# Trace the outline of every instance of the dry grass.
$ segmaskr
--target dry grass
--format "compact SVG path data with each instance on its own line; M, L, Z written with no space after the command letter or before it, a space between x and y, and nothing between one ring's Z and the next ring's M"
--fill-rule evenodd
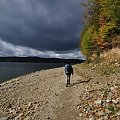
M120 48L114 48L106 52L101 55L105 62L108 63L112 64L113 63L120 63Z
M112 43L112 47L115 48L120 48L120 35L118 35L116 36L114 38L114 35L111 39Z

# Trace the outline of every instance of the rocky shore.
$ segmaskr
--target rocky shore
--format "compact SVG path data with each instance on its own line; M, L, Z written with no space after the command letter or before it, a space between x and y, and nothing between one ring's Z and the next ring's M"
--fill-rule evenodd
M86 65L84 64L80 64L74 65L74 74L71 79L71 87L65 87L65 81L66 77L64 74L64 67L47 70L37 71L37 72L18 77L1 84L0 85L0 120L120 120L120 69L119 64L114 64L111 69L107 70L106 66L102 64L90 64Z

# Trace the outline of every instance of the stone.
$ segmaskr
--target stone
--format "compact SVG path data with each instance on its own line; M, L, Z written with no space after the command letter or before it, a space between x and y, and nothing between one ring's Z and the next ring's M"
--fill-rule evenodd
M110 88L111 91L115 91L115 88L113 87Z
M30 117L28 115L25 119L24 117L24 120L30 120Z
M20 113L19 115L15 117L15 120L19 120L23 115L23 113Z
M47 117L47 119L52 119L49 117Z
M103 115L102 119L99 120L108 120L108 115L104 116Z
M108 86L110 85L108 82L104 83Z
M32 103L30 102L28 105L28 109L30 109L32 107Z
M43 105L47 105L49 102L48 101L44 101L43 104Z
M54 95L57 96L58 96L56 92Z
M87 100L91 99L90 95L87 95L85 96L86 100Z
M37 109L39 105L37 103L34 108L36 110Z
M99 84L98 80L96 83L97 84Z
M116 115L120 116L120 112L119 110L116 114Z
M92 70L96 69L95 68L94 65L91 69Z
M34 102L34 104L37 104L37 102Z
M84 107L83 111L85 112L86 110Z
M48 91L50 91L49 87L47 90Z
M8 120L8 118L6 117L1 117L0 120Z
M118 101L113 99L112 101L114 104L118 104L120 102Z
M17 101L20 102L18 101L23 100L19 97Z
M2 88L1 91L4 91L4 88Z
M106 114L102 111L98 111L98 115L100 116L104 116Z
M104 104L103 103L103 100L97 100L96 99L95 104L100 105Z
M41 106L41 110L45 109L43 108L45 107Z
M25 116L29 115L31 112L32 111L27 111L25 114Z
M112 112L110 111L106 108L105 111L106 114L110 114Z
M77 105L77 106L78 111L81 107L80 105Z
M79 117L82 117L83 115L83 113L79 113Z
M9 111L11 113L15 113L15 110L10 108Z
M119 102L117 103L120 103L120 98L115 99Z
M106 100L107 104L108 103L112 101L109 99Z
M92 112L92 108L90 107L88 107L86 113L90 112L91 110Z
M14 115L18 112L14 109L11 109L10 107L9 112L14 114Z
M117 89L118 89L118 86L115 85L114 88Z
M90 117L89 120L96 120L95 117Z

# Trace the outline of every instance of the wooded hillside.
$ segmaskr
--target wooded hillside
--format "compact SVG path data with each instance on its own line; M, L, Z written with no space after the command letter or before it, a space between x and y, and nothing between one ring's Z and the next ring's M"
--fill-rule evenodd
M84 54L88 57L93 55L94 54L98 55L99 56L101 52L108 50L115 47L120 47L120 0L88 0L85 2L81 4L85 7L85 22L84 29L81 36L81 44L80 42L81 49L83 53Z

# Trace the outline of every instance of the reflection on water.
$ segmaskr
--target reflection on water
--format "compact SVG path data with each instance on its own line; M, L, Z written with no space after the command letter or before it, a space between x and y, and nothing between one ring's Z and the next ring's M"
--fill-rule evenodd
M0 65L0 83L4 82L5 81L16 77L22 75L33 72L45 69L56 68L56 67L60 67L64 66L64 63L13 63L9 62L5 63L6 62L1 62Z

